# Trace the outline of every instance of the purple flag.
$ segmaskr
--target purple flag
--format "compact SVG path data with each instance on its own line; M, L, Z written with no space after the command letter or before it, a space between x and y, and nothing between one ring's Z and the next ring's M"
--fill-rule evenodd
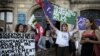
M52 19L54 6L47 0L44 0L43 3L43 9L46 15L51 19Z
M82 17L78 17L78 25L80 30L85 30L85 24L86 18Z
M47 0L43 0L43 8L44 12L49 18L54 25L56 22L57 21L53 20L53 14L54 6Z
M100 19L96 19L96 22L97 26L100 26Z

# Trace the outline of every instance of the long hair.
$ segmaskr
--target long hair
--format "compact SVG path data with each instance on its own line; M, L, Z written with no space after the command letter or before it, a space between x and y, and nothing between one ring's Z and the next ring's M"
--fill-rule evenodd
M67 28L68 26L68 24L64 23L61 25L61 31L63 31L63 27L65 24ZM67 32L67 29L66 30Z
M20 25L22 25L24 29L24 25L23 24L17 24L15 30L15 32L19 32L19 29ZM24 33L24 30L23 31Z
M24 32L27 32L28 30L28 26L26 25L24 25Z
M95 19L87 19L91 22L89 23L92 23L91 28L93 30L99 29L98 28L95 22Z

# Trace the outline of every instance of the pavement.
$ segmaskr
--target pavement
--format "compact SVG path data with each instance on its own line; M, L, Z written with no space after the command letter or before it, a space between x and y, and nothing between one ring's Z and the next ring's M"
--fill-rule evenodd
M48 50L48 54L46 56L57 56L55 54L55 50L56 49L52 48ZM45 56L46 53L46 51L39 50L36 52L36 56Z

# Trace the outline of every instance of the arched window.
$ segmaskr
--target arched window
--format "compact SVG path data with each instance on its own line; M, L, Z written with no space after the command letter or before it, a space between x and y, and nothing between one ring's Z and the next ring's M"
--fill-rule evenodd
M48 27L46 22L44 14L42 10L42 8L37 8L34 12L33 10L33 15L34 13L35 17L40 24L41 24L44 29L46 29Z
M100 19L100 10L94 9L89 9L85 10L82 10L80 14L82 16L87 18Z
M34 11L33 12L32 14L34 14L36 19L37 19L38 22L42 25L44 29L50 29L50 26L46 20L44 13L42 9L43 8L38 8ZM60 29L60 22L56 22L55 26L59 29Z

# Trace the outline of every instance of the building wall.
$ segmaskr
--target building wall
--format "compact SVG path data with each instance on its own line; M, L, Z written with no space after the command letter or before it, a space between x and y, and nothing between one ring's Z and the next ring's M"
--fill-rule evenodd
M31 16L33 11L37 8L39 8L39 5L37 5L35 0L14 0L14 3L6 5L7 8L3 8L0 4L0 10L12 10L14 14L13 19L13 23L12 27L14 27L14 28L11 28L14 30L16 24L17 24L18 14L18 13L22 12L25 13L26 17L26 23L25 21L26 25L28 21ZM73 4L75 3L70 3L70 0L50 0L51 2L64 8L74 10L72 11L76 11L78 16L80 15L80 11L88 9L100 9L100 4L99 3L97 4L92 3L94 4L91 3L89 4L85 3L87 4L84 3L80 4L82 3L77 3Z
M26 16L26 22L25 22L27 24L28 20L29 20L34 10L35 11L35 9L39 8L39 5L38 6L35 0L14 0L14 3L8 4L8 5L6 5L6 7L3 7L3 5L0 5L0 10L12 10L13 11L13 23L12 23L12 26L10 26L10 30L11 30L11 32L13 32L17 23L17 19L18 19L18 13L22 12L22 13L25 13ZM98 3L96 4L96 3L90 3L90 4L89 3L70 3L70 0L50 0L54 4L61 6L62 7L67 9L70 9L77 12L77 16L79 16L80 15L80 11L82 11L82 10L86 10L86 9L100 9L100 4ZM80 34L82 34L83 31L80 31ZM69 26L69 29L71 29L71 25ZM81 38L78 38L80 40ZM79 52L80 52L80 49L79 49ZM80 47L80 44L79 47ZM81 35L80 36L81 37ZM0 24L1 24L1 23ZM79 35L78 36L79 36Z

